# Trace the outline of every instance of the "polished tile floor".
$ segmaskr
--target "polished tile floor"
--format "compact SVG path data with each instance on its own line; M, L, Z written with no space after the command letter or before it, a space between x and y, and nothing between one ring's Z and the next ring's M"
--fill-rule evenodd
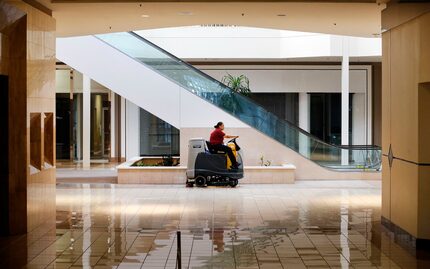
M429 261L416 259L410 253L393 242L391 234L380 226L380 181L299 181L293 185L239 185L236 189L219 187L203 188L187 188L178 185L166 186L157 185L61 184L57 186L57 226L44 226L26 236L0 239L0 268L112 268L175 268L177 251L176 231L181 230L182 268L430 268Z
M63 160L61 161L57 161L56 166L57 166L56 173L57 183L117 183L117 172L116 168L120 163L116 162L96 163L91 163L90 168L83 168L83 164L80 162L74 162Z

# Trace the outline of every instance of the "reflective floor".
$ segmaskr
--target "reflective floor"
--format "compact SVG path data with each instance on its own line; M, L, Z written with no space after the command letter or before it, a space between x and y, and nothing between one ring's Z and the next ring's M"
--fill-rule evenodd
M410 253L393 242L391 234L380 226L380 182L366 181L299 181L293 185L240 185L236 188L187 188L183 186L86 184L61 184L57 186L57 227L47 225L26 236L0 239L0 268L109 268L175 268L177 251L176 231L181 230L182 268L430 268L429 261L416 259Z
M90 168L84 168L82 162L75 162L63 160L64 161L57 161L56 166L57 166L56 173L57 183L117 183L117 172L116 168L120 163L116 162L100 163L91 163Z

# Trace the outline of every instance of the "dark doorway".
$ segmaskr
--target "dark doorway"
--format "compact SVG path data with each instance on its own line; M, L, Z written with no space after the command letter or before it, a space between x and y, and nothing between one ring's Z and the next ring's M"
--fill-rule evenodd
M1 218L0 223L0 235L4 235L8 233L9 229L9 155L9 96L8 77L0 74L0 126L2 127L2 131L0 133L0 201L0 214Z
M298 93L252 93L251 98L252 99L267 110L267 111L271 112L280 118L288 121L298 126Z
M341 93L310 93L310 133L324 141L331 144L341 145ZM349 96L349 144L351 144L352 130L352 93Z
M71 114L70 107L70 94L66 93L57 93L56 96L56 151L57 159L64 160L70 160L70 112Z

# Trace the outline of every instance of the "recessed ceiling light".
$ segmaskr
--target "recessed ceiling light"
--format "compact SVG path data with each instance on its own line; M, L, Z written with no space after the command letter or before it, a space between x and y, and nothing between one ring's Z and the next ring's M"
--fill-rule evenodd
M143 18L149 18L150 16L151 15L143 14L140 16Z
M277 14L278 17L285 17L287 15L285 14Z
M181 11L183 12L178 12L178 14L184 16L188 16L193 15L193 13L189 11Z

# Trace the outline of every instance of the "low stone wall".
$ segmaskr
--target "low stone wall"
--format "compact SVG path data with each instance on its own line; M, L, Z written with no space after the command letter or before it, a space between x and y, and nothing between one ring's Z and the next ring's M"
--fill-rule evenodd
M117 168L118 176L118 184L185 184L186 180L186 167L177 166L179 167L131 167L123 168L119 167Z
M290 184L295 182L295 173L296 167L291 164L280 166L245 166L244 178L240 180L241 185L242 184Z
M163 166L158 166L136 167L130 165L140 158L136 158L117 166L118 178L118 184L185 184L186 180L186 167L182 166L167 167ZM288 164L289 165L277 166L245 166L244 173L244 178L238 181L241 184L285 184L294 183L295 179L294 175L296 169L294 165Z

